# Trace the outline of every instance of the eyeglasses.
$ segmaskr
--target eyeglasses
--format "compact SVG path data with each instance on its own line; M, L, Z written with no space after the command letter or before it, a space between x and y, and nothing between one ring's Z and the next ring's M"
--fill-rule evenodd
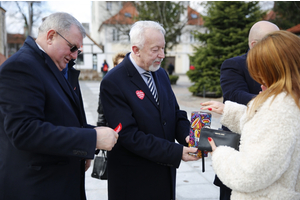
M70 45L71 46L70 51L73 53L77 51L78 51L78 56L82 51L79 50L76 45L71 44L68 40L63 37L60 33L56 31L56 33L60 36L66 41L67 41Z

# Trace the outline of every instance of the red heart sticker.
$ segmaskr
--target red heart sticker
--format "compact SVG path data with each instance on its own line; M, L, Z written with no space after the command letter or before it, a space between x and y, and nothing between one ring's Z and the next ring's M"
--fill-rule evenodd
M136 94L138 97L138 99L139 97L142 101L145 95L143 91L142 90L138 90L137 89Z

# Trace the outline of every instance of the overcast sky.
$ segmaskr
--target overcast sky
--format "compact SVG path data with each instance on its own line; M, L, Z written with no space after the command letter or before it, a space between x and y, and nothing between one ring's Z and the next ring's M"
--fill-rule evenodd
M75 17L76 19L82 23L90 23L91 19L91 1L84 0L78 1L79 0L75 1L47 1L47 5L48 4L50 9L54 11L59 12L60 11L69 13Z
M41 13L42 18L45 17L54 12L60 12L58 11L70 13L72 15L82 23L90 23L91 19L91 1L81 0L80 2L79 0L69 1L64 0L62 1L44 1L42 5L43 9L42 15ZM3 2L2 0L1 4L1 8L2 6L6 11L6 24L7 32L10 33L23 33L23 27L24 23L20 18L22 17L14 15L10 16L10 14L14 14L17 9L16 3L12 2ZM37 33L37 27L41 24L41 20L39 20L36 25L33 29L34 32ZM19 4L24 6L26 4Z
M44 1L42 5L45 10L47 10L42 13L42 17L48 16L51 13L60 11L69 13L71 14L82 23L91 23L91 1L83 0L64 0L58 1L52 0L54 1ZM6 11L6 17L7 33L23 33L23 28L24 22L21 20L15 20L16 16L9 16L8 13L13 13L12 10L17 10L16 4L13 2L9 3L1 1L1 5ZM201 14L205 14L204 10L201 8L200 3L202 1L191 1L191 7L196 10ZM271 9L273 5L273 1L260 1L261 5L263 5L265 9ZM37 26L33 30L37 35L37 27L41 24L41 20L35 25Z

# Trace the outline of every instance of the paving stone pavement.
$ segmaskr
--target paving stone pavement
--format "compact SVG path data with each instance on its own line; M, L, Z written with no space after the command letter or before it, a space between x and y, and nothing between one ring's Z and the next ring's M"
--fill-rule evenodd
M202 172L202 164L201 160L197 161L187 162L182 161L177 171L176 192L176 200L219 200L219 188L212 184L215 175L211 165L211 159L210 155L205 160L205 173ZM180 75L176 85L171 85L175 94L181 110L186 110L190 120L191 112L200 110L200 103L206 101L213 99L207 98L195 97L187 90L191 83L186 75ZM80 81L80 85L83 97L84 104L87 120L89 124L96 125L98 101L100 82L98 81ZM93 161L92 165L86 173L86 192L88 200L107 200L107 181L96 179L91 177ZM220 128L220 115L212 113L212 128ZM212 100L222 101L222 98Z

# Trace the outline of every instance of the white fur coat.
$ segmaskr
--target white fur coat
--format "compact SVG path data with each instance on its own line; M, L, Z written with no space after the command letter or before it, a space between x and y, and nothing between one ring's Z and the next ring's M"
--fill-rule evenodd
M223 183L232 189L231 200L300 200L300 175L299 171L300 167L300 111L291 96L286 96L286 93L281 93L272 101L273 97L264 102L251 117L246 114L247 107L239 104L228 101L225 102L224 113L220 122L234 132L241 134L241 143L238 151L226 146L221 146L216 149L212 156L212 162L215 172Z

